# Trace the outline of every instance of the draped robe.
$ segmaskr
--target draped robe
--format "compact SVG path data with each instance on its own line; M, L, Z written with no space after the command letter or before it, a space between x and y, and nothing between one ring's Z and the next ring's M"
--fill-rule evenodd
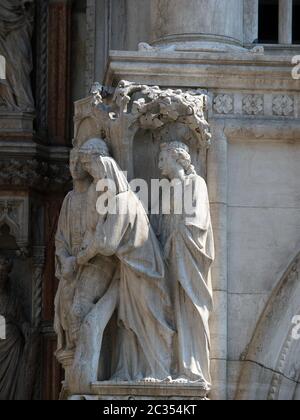
M6 58L6 80L2 82L2 87L0 93L0 106L3 105L12 109L19 109L23 111L32 111L34 108L34 104L31 87L30 74L32 70L32 63L31 40L33 25L32 18L29 14L23 7L22 0L1 0L0 15L0 54ZM33 1L29 0L28 3Z
M86 228L86 214L85 210L86 202L86 193L79 193L72 191L65 197L60 214L56 236L56 277L60 280L55 300L55 317L54 324L55 330L58 336L58 352L68 349L72 349L75 345L71 330L72 326L71 311L76 287L78 280L76 275L71 281L67 281L63 275L63 266L67 259L78 254L80 247Z
M193 205L193 214L189 214L184 211L181 215L176 214L164 215L162 219L162 228L161 241L164 247L164 251L168 280L171 288L172 302L176 319L176 328L177 332L173 365L173 377L191 382L199 382L208 387L211 383L210 370L210 360L209 356L210 350L209 315L213 307L213 302L210 272L211 265L214 259L214 244L207 187L205 181L196 174L185 178L183 191L188 195L188 189Z
M78 267L72 279L65 279L63 275L63 266L68 258L77 256L82 248L89 239L85 234L94 230L99 218L95 207L96 199L96 188L93 183L86 192L71 191L65 199L61 210L56 237L56 276L60 281L55 301L55 330L58 336L57 355L69 350L74 351L74 360L71 369L69 388L72 393L88 392L90 383L98 379L103 380L108 378L111 374L111 363L104 363L104 357L100 358L103 348L112 355L113 336L117 334L116 329L110 328L109 324L117 305L118 290L117 283L119 278L117 261L113 258L100 255L95 256L88 264ZM104 335L106 328L108 331L108 337L104 344Z
M117 188L116 194L113 198L116 209L120 209L114 214L108 213L98 224L94 233L94 237L89 246L82 254L88 260L96 255L116 256L120 263L119 302L118 307L118 323L119 327L118 342L119 353L115 373L112 378L117 381L137 381L149 378L160 381L170 376L172 342L174 333L171 320L171 310L169 296L164 279L165 272L159 243L152 229L142 204L130 189L115 161L110 158L103 158L102 160L107 178L115 181ZM126 210L130 204L130 211Z
M60 281L55 303L56 310L55 317L55 329L58 335L58 351L75 349L78 344L80 328L86 317L95 307L97 303L106 293L117 271L117 264L112 258L108 258L104 256L98 256L88 264L79 268L72 279L68 280L63 277L62 271L62 267L66 259L72 256L76 257L81 249L86 231L93 226L96 210L92 204L93 198L88 197L96 191L93 184L88 191L80 193L73 191L68 194L64 201L60 215L56 237L56 276ZM101 348L101 341L98 344L99 352Z

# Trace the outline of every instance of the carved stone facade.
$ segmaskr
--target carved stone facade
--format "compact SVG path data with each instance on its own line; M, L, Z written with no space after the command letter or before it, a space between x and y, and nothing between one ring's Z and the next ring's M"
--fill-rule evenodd
M21 367L10 374L23 377L22 390L18 384L8 395L6 387L2 385L3 370L0 374L1 380L0 399L25 399L58 398L59 389L56 395L49 393L45 384L57 369L50 349L54 336L53 327L49 328L53 318L53 301L55 294L55 279L53 271L54 262L47 266L47 258L51 258L51 242L56 223L55 216L50 210L55 203L60 206L62 199L71 186L71 179L68 167L68 156L70 139L65 137L64 142L58 142L54 136L63 137L69 122L61 114L62 121L55 121L55 130L50 127L50 116L58 113L57 108L65 110L69 107L69 98L63 103L63 97L60 92L59 100L53 101L53 85L59 86L64 83L61 69L56 73L51 57L66 54L68 67L69 54L65 47L70 41L69 33L65 38L60 34L60 45L53 42L54 32L49 28L51 15L59 8L60 17L69 10L66 3L56 4L47 0L35 1L17 1L0 3L1 33L0 54L6 58L6 80L1 80L0 93L1 102L0 117L0 254L12 262L12 269L9 282L10 294L16 301L21 302L27 326L26 332L21 326L20 340L25 340L24 356ZM52 230L48 228L49 218L53 224ZM7 314L13 309L8 302ZM61 380L57 375L56 383Z
M293 318L299 316L298 255L300 250L299 219L300 98L299 81L294 79L292 57L300 55L299 45L292 43L292 1L280 1L278 44L264 44L259 37L259 0L188 0L153 0L14 0L15 9L11 10L12 1L3 0L0 6L0 52L8 61L7 80L0 79L0 254L14 262L9 281L14 299L23 302L25 318L30 327L28 374L26 389L28 399L59 399L63 372L54 355L58 345L54 327L54 300L59 282L55 275L55 235L63 200L72 187L68 165L72 144L81 146L89 138L100 136L110 143L110 151L120 167L128 172L128 180L139 178L147 181L161 176L157 165L161 144L176 139L188 145L194 170L207 182L215 241L216 257L211 271L214 306L210 320L210 368L212 380L211 399L299 399L299 340L295 340ZM92 386L94 399L161 398L165 385L130 388L123 386L103 388L97 383ZM177 397L204 397L199 388L195 392L181 384L176 387ZM92 94L88 98L90 86L94 83ZM62 360L68 365L70 359L66 357Z

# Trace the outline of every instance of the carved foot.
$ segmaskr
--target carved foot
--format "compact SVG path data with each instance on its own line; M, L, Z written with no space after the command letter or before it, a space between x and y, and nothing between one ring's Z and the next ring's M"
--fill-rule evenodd
M145 378L140 382L151 383L159 383L163 381L150 377L146 378Z
M204 379L194 380L188 379L188 378L184 376L180 376L178 377L170 380L170 383L173 384L189 384L196 385L205 389L209 391L210 390L210 386Z
M180 378L172 379L171 382L173 384L187 384L189 382L188 379L187 379L184 377L178 377Z

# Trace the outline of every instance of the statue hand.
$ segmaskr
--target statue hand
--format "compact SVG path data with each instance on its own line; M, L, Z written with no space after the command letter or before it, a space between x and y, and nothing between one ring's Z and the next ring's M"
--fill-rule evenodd
M97 251L94 245L94 242L85 249L82 249L77 256L77 257L76 261L78 265L84 265L86 264L97 255Z
M84 251L80 252L77 256L76 261L79 266L85 265L89 260L88 255L86 251Z
M76 271L77 267L76 258L74 257L70 257L65 260L62 270L63 277L67 279L72 280Z

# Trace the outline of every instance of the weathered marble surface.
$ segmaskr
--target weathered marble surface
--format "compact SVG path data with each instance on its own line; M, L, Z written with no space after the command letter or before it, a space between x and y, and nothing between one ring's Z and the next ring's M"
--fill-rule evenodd
M257 0L244 0L244 42L247 44L251 44L258 39L259 21L259 16L258 12L259 8L259 1Z
M165 380L169 376L170 368L170 352L173 334L173 330L169 320L170 304L164 282L164 269L158 242L154 235L143 207L131 190L123 174L113 158L103 155L100 160L98 154L88 150L88 143L81 148L83 168L93 177L94 183L91 187L95 189L96 183L104 176L116 184L115 199L118 208L125 208L130 205L130 211L125 214L107 214L105 219L101 215L94 226L89 227L83 242L82 250L77 256L77 262L81 267L92 261L97 264L93 259L100 254L118 261L120 273L116 274L112 285L108 288L113 300L107 303L103 300L99 302L99 306L95 311L94 325L98 325L99 335L103 334L105 327L104 319L109 319L116 309L118 317L119 335L117 341L120 353L116 355L115 365L112 369L112 376L115 381L133 381L146 379L157 381ZM94 334L93 330L90 325L77 351L79 356L75 358L74 371L76 375L82 365L82 355L86 355L89 350L90 334ZM85 362L93 376L88 375L86 379L88 385L96 379L95 373L99 360L95 357L96 353L95 348L98 344L96 339L90 349L90 355ZM83 388L85 377L81 374L79 386ZM95 208L97 203L95 199L88 208ZM109 359L104 362L109 364Z
M56 310L55 329L58 335L58 343L57 356L59 360L65 364L67 379L71 373L76 347L80 339L79 334L83 322L88 315L93 313L93 309L97 302L103 299L115 274L117 267L113 260L99 255L93 265L77 268L76 257L79 253L87 230L92 224L97 225L97 214L95 204L95 197L96 191L89 174L84 171L79 160L80 156L79 149L74 149L71 154L70 163L71 172L74 182L74 189L66 198L62 208L56 238L57 276L60 280L59 287L56 298ZM97 139L93 143L94 153L97 149L100 157L104 143ZM99 339L98 350L93 348L98 355L97 366L99 362L99 355L101 351L101 341ZM97 335L95 331L90 331L91 335L88 339L92 342ZM93 367L93 374L97 377L97 368ZM114 304L110 306L114 311Z
M194 382L202 382L207 389L211 388L210 365L210 344L209 315L213 308L210 268L214 259L214 244L207 187L204 179L198 176L192 164L189 149L185 144L178 142L171 142L161 146L159 165L163 175L170 180L181 180L183 195L187 196L188 190L192 191L193 214L189 214L187 209L183 210L182 214L175 214L175 209L171 208L171 215L162 215L160 238L164 251L164 255L167 268L167 275L171 291L173 309L177 334L175 345L174 372L177 381L185 383Z
M117 83L123 79L129 79L139 84L157 85L174 88L199 87L207 89L210 100L208 104L209 118L213 134L212 146L204 164L195 164L198 173L207 178L211 202L211 210L218 257L213 267L213 281L215 308L211 323L211 370L213 381L213 398L234 398L244 364L241 360L247 352L248 345L259 328L257 322L271 294L293 257L299 250L299 190L297 181L299 177L299 83L291 79L291 57L299 53L298 46L267 46L264 53L218 54L199 48L196 41L194 45L199 53L176 51L174 45L166 43L169 49L163 51L148 49L142 53L111 53L106 84ZM109 39L111 48L135 50L139 41L151 42L149 11L146 6L153 1L127 0L101 1L95 0L97 7L97 26L95 35L98 43L89 46L96 62L96 74L102 76L107 58ZM4 141L0 149L6 153L1 164L1 184L17 169L18 175L9 186L24 179L22 186L33 179L35 186L42 172L31 178L31 165L22 164L22 158L32 159L38 149L48 156L44 147L17 142ZM120 143L113 145L114 156L131 174L152 173L152 168L157 162L157 143L153 144L152 137L141 132L125 147L127 156L121 163L118 156ZM211 37L210 0L206 0L204 18L197 13L191 20L188 11L174 15L179 9L164 15L167 29L179 27L178 18L187 16L187 21L180 24L184 32L178 34L181 39L186 39L190 23L198 31L194 24L206 19L207 36ZM258 0L246 0L244 4L244 40L248 43L256 39L258 18L254 15ZM85 57L81 49L86 39L84 23L80 20L80 31L73 26L80 48L73 53L83 64L79 67L77 59L72 68L72 75L77 72L76 83L84 77ZM17 127L21 131L30 131L30 121L6 113L0 121L2 132L6 133ZM259 358L266 367L261 369L267 383L272 374L267 368L271 365L277 369L275 354L271 351L269 359ZM219 7L224 21L214 27L214 32L231 24L237 16L232 9L229 20L224 8ZM111 37L102 28L108 16L114 21ZM31 298L30 277L23 279L22 287L26 285L26 297ZM114 5L109 12L103 11L102 3ZM285 40L292 34L282 25ZM274 323L284 318L280 312L274 316ZM285 323L279 327L286 331L289 326ZM76 90L74 95L80 97L84 94ZM133 167L126 167L129 161L134 163ZM242 386L249 389L249 383L245 382ZM23 265L18 264L18 269L23 272ZM189 1L182 0L179 8ZM269 354L267 345L262 351ZM226 50L223 43L218 50ZM193 162L197 161L193 148ZM11 162L16 155L18 162ZM143 151L147 149L147 160ZM191 43L185 49L191 49ZM53 150L58 155L62 152Z
M0 85L0 109L16 110L21 111L33 111L34 107L31 85L30 76L32 69L31 39L33 28L33 11L32 4L35 0L2 0L0 11L0 54L6 58L6 84Z
M151 0L151 31L152 41L158 41L163 44L165 43L174 45L179 42L183 43L186 42L194 43L194 48L201 48L201 42L224 43L241 45L243 41L243 0L189 0L189 4L181 0Z
M196 151L197 163L204 161L207 147L210 141L209 127L205 118L205 96L201 91L162 90L158 87L139 86L123 80L112 95L106 94L98 84L93 87L94 97L78 106L75 121L75 146L71 155L71 170L74 181L74 190L68 195L62 208L56 240L57 272L60 284L56 300L56 329L59 338L57 356L66 371L66 388L71 395L85 394L93 395L92 383L110 381L117 383L165 383L166 390L169 384L195 384L206 396L211 386L209 359L209 331L208 320L212 305L210 267L214 257L214 249L206 182L196 174L187 145L170 141L176 134L185 138ZM184 186L190 182L195 186L192 202L196 204L195 214L182 214L181 219L162 217L161 238L164 253L148 220L144 207L132 190L116 161L111 157L108 145L114 147L119 144L118 156L131 167L126 148L141 128L151 130L158 142L157 157L153 170L159 175L159 167L167 178L179 177ZM118 209L126 212L112 214L106 209L104 214L99 213L99 199L114 201ZM98 182L104 180L114 182L115 190L108 184L108 191L97 190ZM178 262L175 254L167 251L177 247L182 256ZM160 162L158 166L159 144L167 140L169 146L162 146ZM104 140L96 136L97 126L101 127ZM176 236L173 231L174 222L179 230ZM193 271L190 265L191 260L197 261Z

